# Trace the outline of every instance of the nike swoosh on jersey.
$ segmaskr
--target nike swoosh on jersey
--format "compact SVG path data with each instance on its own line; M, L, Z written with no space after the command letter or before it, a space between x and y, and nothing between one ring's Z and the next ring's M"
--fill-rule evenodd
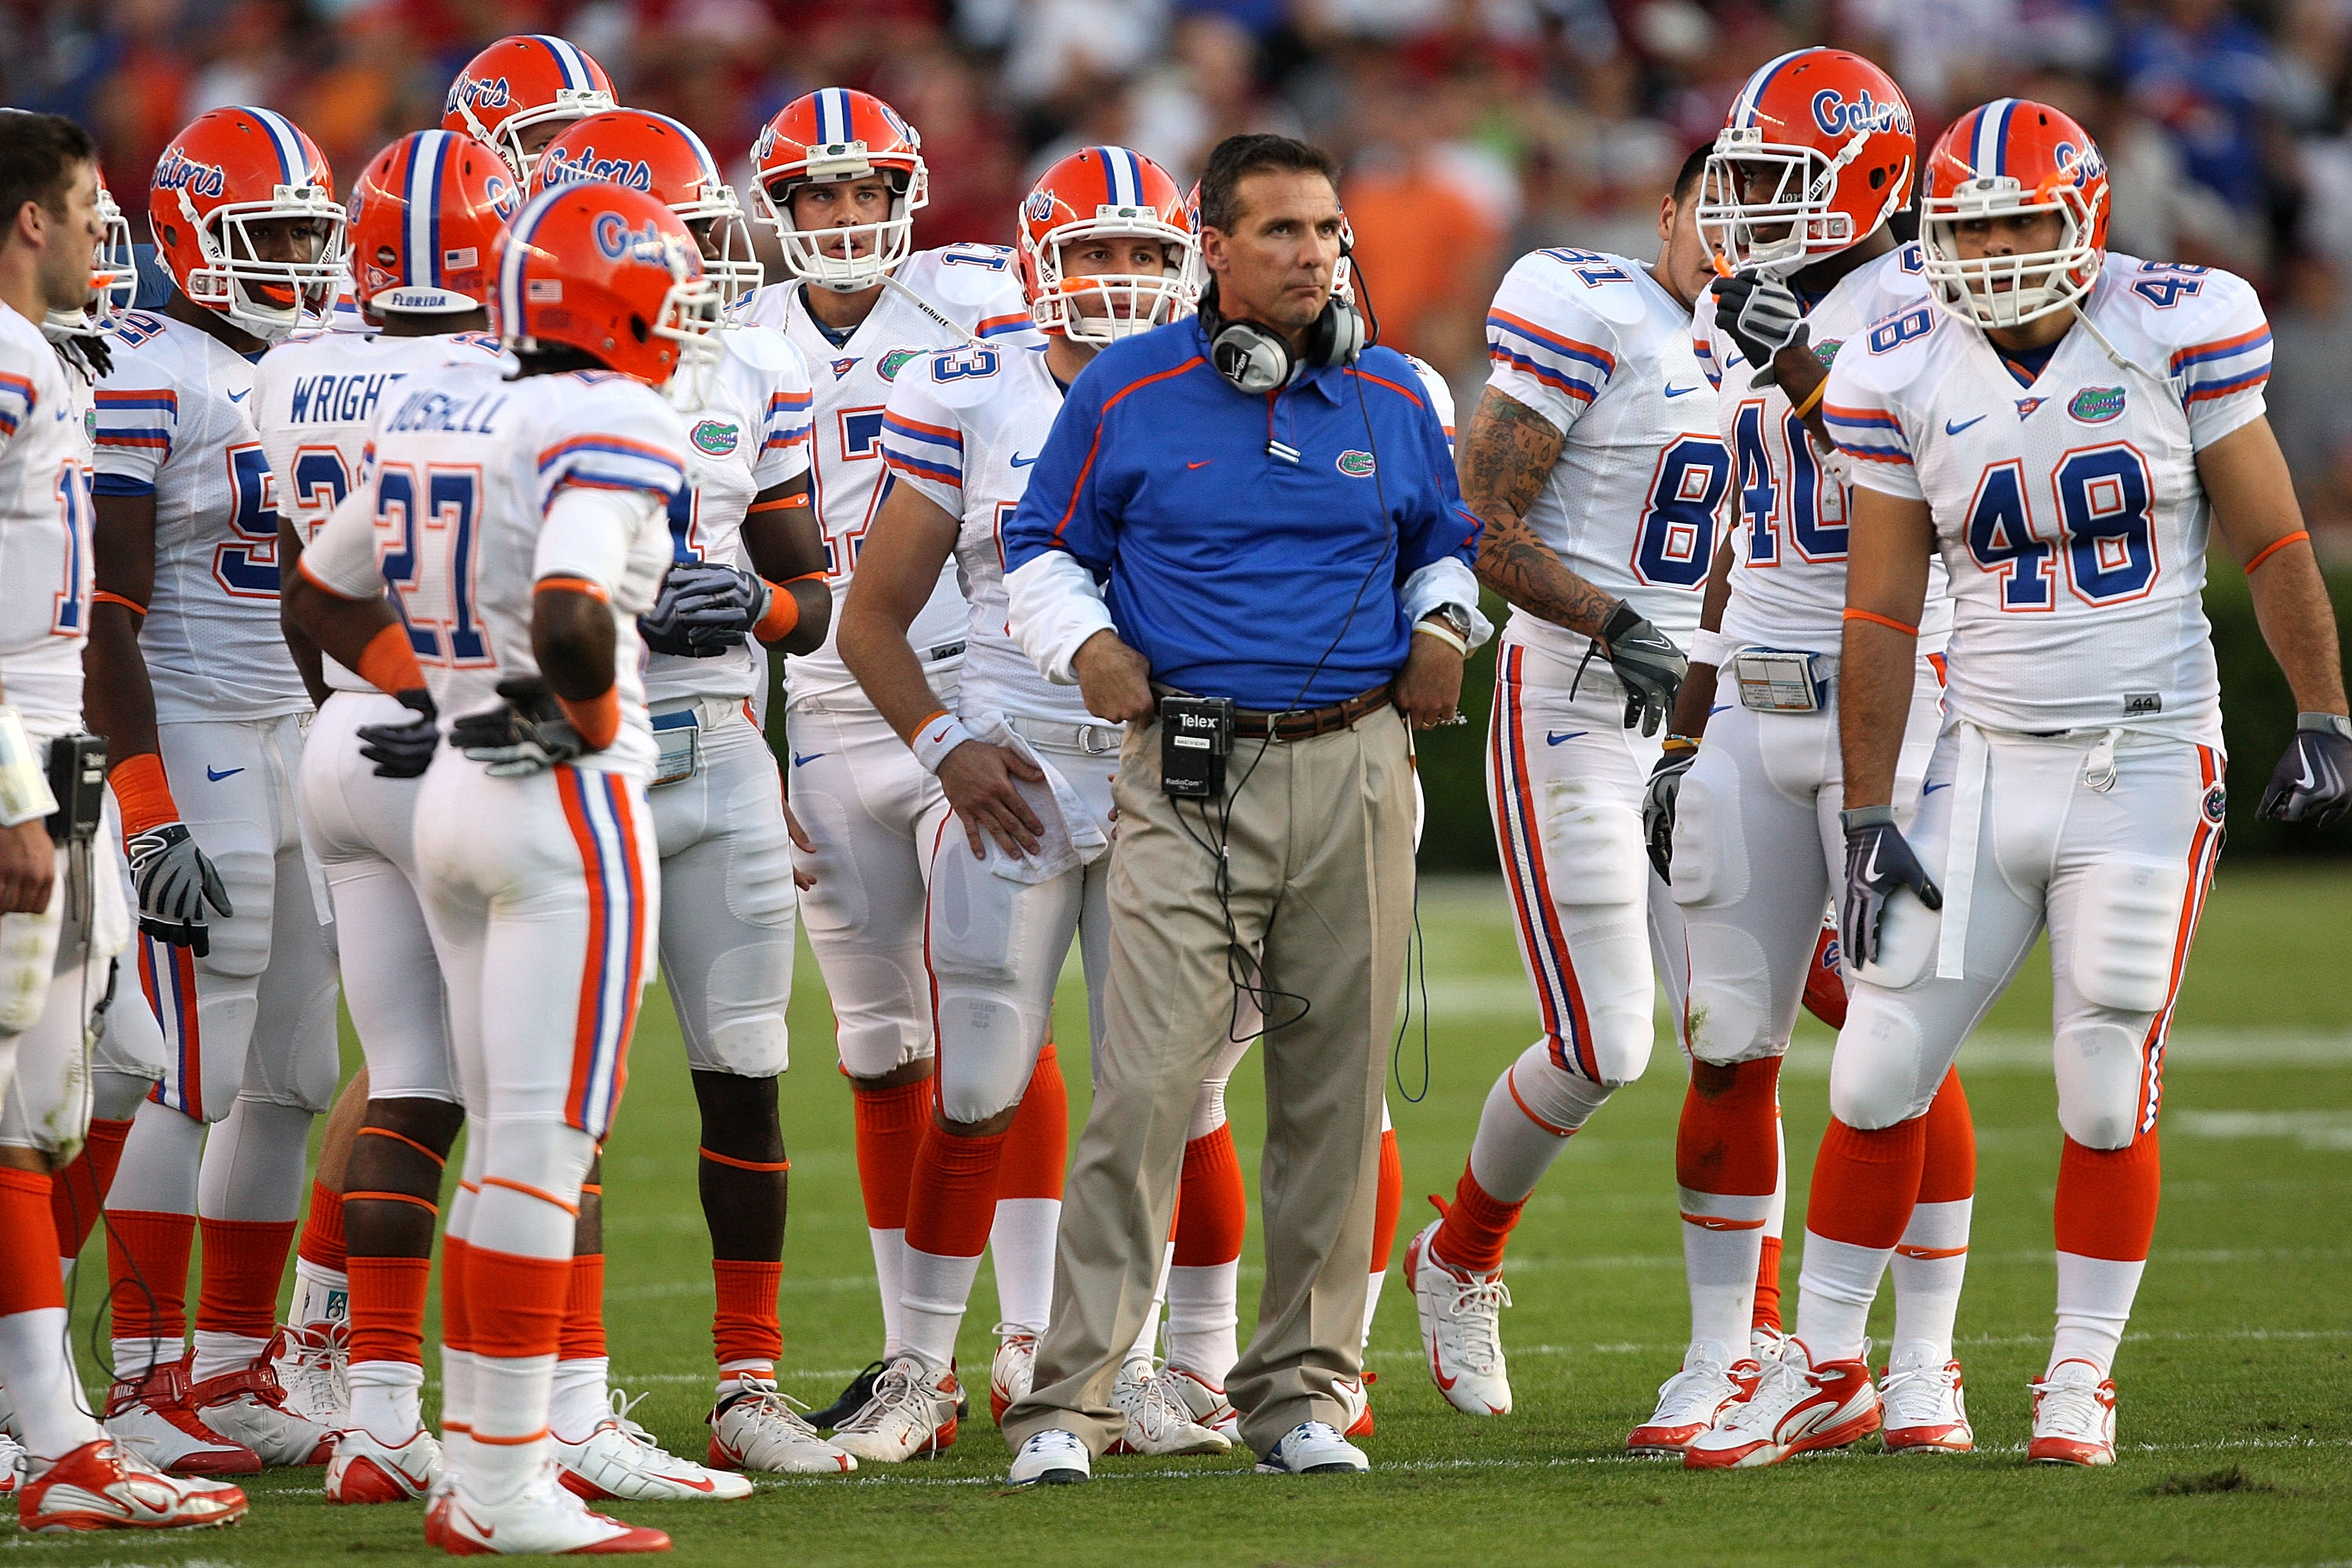
M1696 384L1685 387L1677 387L1669 383L1664 386L1663 394L1665 398L1673 399L1698 390Z
M241 403L249 394L250 388L244 392L231 392L227 394L229 400L233 403Z
M811 753L803 755L795 752L793 757L793 761L795 766L804 765L827 754L825 753Z
M1925 784L1922 789L1922 795L1951 787L1951 783L1948 781L1944 783Z
M1196 469L1209 465L1214 459L1205 459L1195 462L1188 461L1186 465L1188 469Z
M1024 458L1016 452L1009 460L1009 466L1017 468L1033 465L1038 459L1034 456Z
M1589 731L1553 732L1547 731L1547 745L1557 746L1570 740L1589 734Z
M243 766L222 771L215 771L207 763L206 775L209 782L219 782L247 770Z
M1987 416L1980 415L1966 422L1956 422L1947 419L1946 424L1946 432L1948 436L1955 436L1975 424L1982 421Z

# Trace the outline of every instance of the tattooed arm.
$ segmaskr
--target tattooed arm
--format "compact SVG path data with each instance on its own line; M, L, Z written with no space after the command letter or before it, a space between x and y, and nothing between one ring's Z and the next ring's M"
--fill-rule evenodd
M1523 612L1598 638L1619 602L1570 570L1534 532L1524 517L1558 459L1565 437L1535 410L1491 386L1481 396L1457 460L1464 500L1485 524L1475 567L1480 581Z

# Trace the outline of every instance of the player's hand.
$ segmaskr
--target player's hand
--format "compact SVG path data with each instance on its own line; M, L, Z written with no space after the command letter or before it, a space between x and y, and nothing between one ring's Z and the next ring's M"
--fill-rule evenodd
M2341 818L2352 805L2352 726L2340 715L2314 713L2298 715L2298 726L2289 748L2275 769L2256 812L2259 819L2309 823L2323 827Z
M496 690L505 701L497 708L458 717L451 727L449 739L468 759L488 764L486 771L492 777L523 777L573 760L589 750L583 740L564 717L543 681L536 679L511 679L500 682Z
M1655 735L1671 710L1688 667L1684 652L1627 603L1621 601L1602 632L1604 649L1626 692L1625 729L1639 726L1643 736Z
M1679 790L1684 776L1695 763L1701 743L1696 740L1669 734L1647 784L1641 810L1648 857L1662 880L1671 883L1672 840Z
M1150 718L1156 710L1156 701L1150 690L1149 662L1141 654L1124 643L1114 631L1103 630L1089 637L1074 657L1073 665L1087 710L1110 723L1129 723Z
M1773 358L1782 348L1805 345L1810 331L1796 296L1781 277L1763 270L1752 270L1717 279L1713 286L1717 298L1717 320L1721 321L1756 370L1749 385L1756 389L1773 384Z
M405 722L362 726L356 731L362 757L377 764L373 772L378 776L399 779L416 779L427 770L440 744L437 710L428 691L421 688L399 693L396 700L417 715Z
M974 858L985 858L983 831L1016 859L1036 852L1044 826L1013 782L1016 778L1034 783L1044 783L1044 771L1012 750L978 741L968 741L955 747L940 763L937 774L945 796L963 827Z
M814 857L817 847L793 814L789 798L783 803L789 839L793 846L802 855ZM813 871L803 869L801 862L795 858L793 868L793 879L796 889L805 890L817 885L818 879Z
M0 828L0 914L18 913L39 914L47 910L54 893L56 848L47 831L46 819L37 817L11 827Z
M189 947L199 959L209 954L206 905L224 919L235 914L223 881L184 823L169 822L125 837L125 847L131 877L138 896L140 931L170 945Z
M655 606L638 618L639 633L652 651L692 658L715 658L740 645L766 613L772 590L756 574L714 563L690 562L675 564L666 575Z
M1876 960L1880 950L1880 923L1885 907L1894 891L1908 887L1929 910L1940 910L1943 895L1895 825L1892 806L1876 806L1842 812L1846 848L1846 881L1838 918L1849 962L1855 970Z
M1424 729L1454 721L1457 713L1466 657L1441 637L1415 634L1410 637L1407 659L1393 682L1391 700L1413 729Z

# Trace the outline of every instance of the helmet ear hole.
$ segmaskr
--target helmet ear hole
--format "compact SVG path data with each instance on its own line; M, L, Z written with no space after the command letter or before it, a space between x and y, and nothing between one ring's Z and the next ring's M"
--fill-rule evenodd
M1873 190L1882 189L1886 181L1887 175L1885 167L1870 170L1869 182Z
M651 332L649 325L642 317L632 314L629 322L629 329L636 342L643 344L650 342Z

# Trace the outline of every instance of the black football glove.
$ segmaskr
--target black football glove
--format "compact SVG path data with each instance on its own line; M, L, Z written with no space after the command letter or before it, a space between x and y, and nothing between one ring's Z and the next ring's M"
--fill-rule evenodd
M2257 809L2258 819L2311 823L2318 827L2331 825L2352 808L2352 721L2336 714L2299 713L2298 726L2290 746L2276 767Z
M1925 869L1895 825L1891 805L1847 810L1841 814L1846 846L1846 880L1838 920L1849 963L1856 969L1875 960L1880 952L1881 918L1894 891L1908 887L1929 910L1942 909L1942 892Z
M458 717L450 728L449 742L471 760L488 764L487 773L493 777L523 777L573 760L590 749L564 716L542 679L519 678L500 682L496 690L505 701L499 707Z
M1749 386L1757 389L1774 383L1773 357L1784 347L1806 345L1810 331L1801 305L1785 281L1774 273L1753 270L1716 279L1717 316L1756 369Z
M1662 880L1671 883L1672 840L1679 790L1685 775L1695 763L1701 742L1684 737L1669 735L1646 785L1641 812L1649 858Z
M173 821L125 837L125 848L131 877L139 898L139 926L142 933L171 945L189 947L199 959L209 955L206 904L222 918L233 917L233 909L219 874L184 824Z
M656 605L638 618L639 632L652 651L698 658L716 657L740 644L766 614L772 594L769 585L753 573L712 563L693 562L675 564L665 577Z
M1621 602L1601 632L1606 654L1626 691L1625 729L1639 725L1644 737L1655 734L1672 709L1687 668L1686 657L1660 630L1626 603Z
M436 708L426 689L418 688L397 694L397 700L418 716L405 722L365 725L356 731L362 756L375 763L374 774L389 778L411 780L425 773L440 743Z

